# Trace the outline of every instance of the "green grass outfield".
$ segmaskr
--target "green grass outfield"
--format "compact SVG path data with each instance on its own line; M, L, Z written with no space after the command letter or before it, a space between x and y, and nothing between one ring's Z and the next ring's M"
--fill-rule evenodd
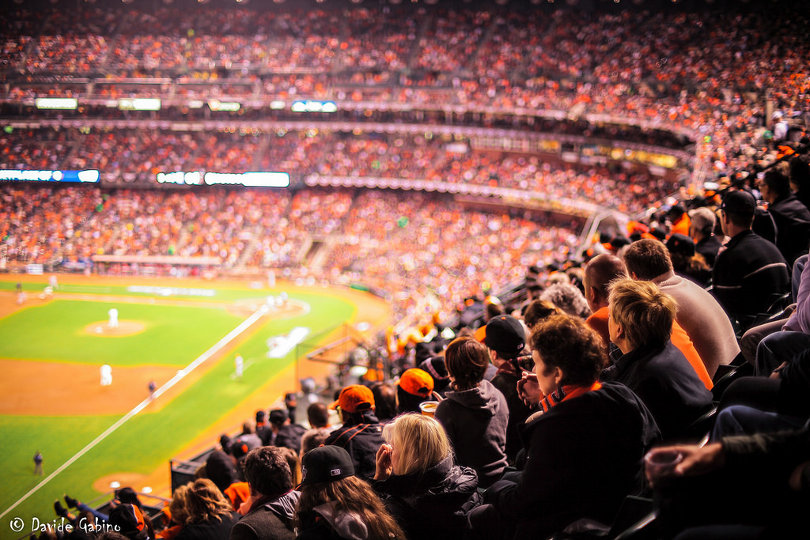
M233 354L227 355L215 364L203 364L204 375L158 412L146 410L135 416L0 520L0 539L21 537L10 530L11 519L22 517L27 533L34 516L43 521L54 520L53 501L66 493L87 501L101 495L91 487L96 478L124 471L147 475L163 466L192 440L294 361L295 350L282 359L265 359L267 337L282 335L299 326L310 328L307 344L316 336L341 325L355 314L355 305L334 296L298 292L290 288L290 298L307 303L311 309L304 315L274 320L249 330L251 337L238 347L248 366L242 381L233 380ZM184 367L245 320L220 308L133 304L117 304L122 320L137 319L147 323L147 328L138 335L114 338L87 336L81 331L87 324L104 319L111 303L100 298L100 302L65 299L26 308L0 320L0 358L38 362L45 361L120 366L155 364ZM44 478L118 420L123 415L43 416L0 415L0 477L3 485L0 491L0 512L4 512ZM217 290L212 298L173 296L202 302L263 298L278 291L232 288ZM71 285L66 275L58 292L126 296L150 296L128 292L126 287ZM32 456L39 449L45 458L45 477L34 476ZM0 279L0 289L13 290L15 281ZM45 286L28 283L24 286L29 295ZM48 395L37 395L30 399L47 400Z

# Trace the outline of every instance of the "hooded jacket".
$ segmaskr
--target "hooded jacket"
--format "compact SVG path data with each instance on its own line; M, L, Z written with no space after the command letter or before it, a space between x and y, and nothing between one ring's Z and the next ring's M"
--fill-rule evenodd
M509 410L504 396L488 381L482 380L478 386L468 390L447 392L446 399L440 402L436 410L435 417L443 426L453 446L457 463L475 469L479 479L479 486L487 487L500 478L507 465L505 449Z
M292 490L277 498L261 500L254 503L249 512L238 521L233 527L230 534L230 540L275 540L294 539L295 535L292 526L295 510L300 496L300 492Z
M384 481L374 481L372 485L383 500L388 510L403 530L409 539L432 540L445 540L460 539L464 537L467 521L461 509L464 504L476 491L478 482L476 473L472 468L453 465L453 456L449 456L423 473L414 473L406 475L393 475Z
M308 522L302 524L298 536L298 540L366 540L369 534L368 527L355 512L337 510L335 500L314 507L310 513Z

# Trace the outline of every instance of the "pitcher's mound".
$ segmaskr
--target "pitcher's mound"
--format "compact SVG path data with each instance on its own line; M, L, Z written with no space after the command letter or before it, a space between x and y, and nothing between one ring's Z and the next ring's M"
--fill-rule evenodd
M92 484L94 489L102 493L107 493L116 489L111 486L111 482L118 482L120 487L131 487L135 488L135 491L139 491L144 486L140 485L146 478L145 475L132 472L121 472L104 476L97 479Z
M137 334L145 330L146 324L142 322L134 320L121 320L116 328L109 327L107 321L100 321L94 322L86 326L83 330L85 334L104 337L122 337Z

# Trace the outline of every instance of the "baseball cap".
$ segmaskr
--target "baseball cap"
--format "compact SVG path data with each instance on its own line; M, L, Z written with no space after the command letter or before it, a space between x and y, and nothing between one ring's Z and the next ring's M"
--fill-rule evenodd
M351 385L344 388L341 392L337 401L331 404L330 408L334 409L338 407L342 410L350 413L354 413L375 407L374 397L370 389L362 385Z
M318 483L330 482L354 475L355 471L351 457L344 448L332 445L325 445L311 450L302 457L302 480L301 485L308 485Z
M500 315L490 320L486 326L486 333L483 342L487 347L494 350L506 358L514 358L520 353L525 344L525 332L523 327L517 319L509 315Z
M756 208L756 202L753 196L749 192L739 190L737 191L730 191L724 195L720 209L733 214L753 215Z
M407 370L401 375L398 386L407 393L425 398L429 396L432 392L434 387L434 381L428 372L418 368L412 368Z

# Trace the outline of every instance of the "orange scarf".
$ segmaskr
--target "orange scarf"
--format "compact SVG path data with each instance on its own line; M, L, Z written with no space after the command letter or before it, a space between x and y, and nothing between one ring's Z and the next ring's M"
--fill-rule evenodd
M589 386L585 386L567 385L559 388L555 391L541 399L540 403L544 412L548 412L553 407L562 402L582 395L590 391L598 390L603 386L598 381Z

